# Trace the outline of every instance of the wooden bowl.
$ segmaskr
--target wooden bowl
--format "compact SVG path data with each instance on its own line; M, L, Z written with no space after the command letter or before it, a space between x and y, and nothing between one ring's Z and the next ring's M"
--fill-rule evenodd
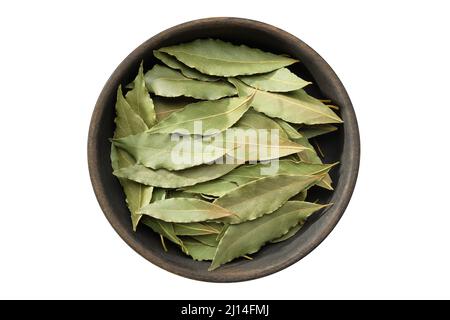
M344 87L329 65L312 49L302 41L290 34L273 26L258 21L236 18L209 18L184 23L164 31L149 39L133 51L117 68L106 83L95 106L90 125L88 140L88 157L90 176L97 199L108 221L127 244L148 260L158 266L176 274L193 279L216 282L228 282L248 280L265 276L281 270L300 260L324 240L340 219L351 197L356 181L359 167L360 149L358 126L353 107ZM113 176L110 160L110 143L108 139L112 137L115 127L114 123L116 91L119 84L126 85L135 77L140 61L144 60L146 71L157 62L151 52L161 47L192 41L198 38L218 38L238 44L243 44L278 54L287 54L302 61L292 66L292 71L315 83L308 91L316 97L331 99L335 105L340 107L339 113L344 121L337 132L320 137L318 141L325 155L325 163L340 161L340 165L332 170L331 174L335 188L334 192L317 188L308 195L310 200L318 199L322 203L334 202L334 205L325 211L314 215L308 220L304 228L294 237L287 241L266 246L254 256L252 261L240 259L227 264L212 272L206 271L210 262L198 262L183 254L178 248L170 247L167 253L162 250L159 237L148 228L141 226L136 233L132 231L130 215L125 204L124 195L118 180Z

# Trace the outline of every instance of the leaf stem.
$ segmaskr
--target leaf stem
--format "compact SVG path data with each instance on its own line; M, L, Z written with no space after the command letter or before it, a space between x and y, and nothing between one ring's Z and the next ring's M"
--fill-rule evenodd
M322 158L325 157L324 154L321 149L320 146L316 140L314 140L314 143L316 146L320 155Z
M334 105L327 105L328 107L335 110L339 110L339 107Z
M168 252L168 250L165 243L164 237L161 235L160 234L161 243L163 248L165 252Z

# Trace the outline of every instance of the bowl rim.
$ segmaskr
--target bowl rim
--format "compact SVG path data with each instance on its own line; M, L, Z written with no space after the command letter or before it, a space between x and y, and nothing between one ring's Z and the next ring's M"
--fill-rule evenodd
M196 280L212 282L233 282L244 281L261 278L289 267L310 253L329 235L341 218L350 200L356 184L359 169L360 155L360 141L358 125L356 115L349 97L343 85L333 70L321 56L301 40L287 32L264 22L244 18L224 17L213 17L189 21L167 29L148 39L131 52L116 68L105 84L96 102L92 115L89 128L87 150L89 174L96 198L106 218L118 234L129 246L146 259L161 268L181 276ZM334 89L339 91L339 95L346 101L346 110L343 153L349 153L347 169L340 177L340 181L344 176L342 188L339 199L334 203L333 208L334 213L320 231L315 234L314 238L310 239L307 248L297 252L287 259L269 267L251 272L233 273L224 275L211 272L206 274L185 269L174 264L168 263L162 258L153 254L137 241L128 235L127 231L114 214L101 183L101 178L98 168L102 165L98 161L98 151L95 142L101 115L106 106L108 88L117 82L121 74L127 71L135 60L146 52L148 45L156 39L163 39L174 32L193 26L206 26L212 23L222 23L238 24L245 27L258 28L282 37L287 38L302 47L303 52L314 59L314 63L333 85Z

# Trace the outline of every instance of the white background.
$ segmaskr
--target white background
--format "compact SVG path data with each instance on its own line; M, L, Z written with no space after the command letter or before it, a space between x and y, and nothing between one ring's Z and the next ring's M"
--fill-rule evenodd
M445 1L345 1L146 1L3 1L0 5L0 149L0 298L145 298L149 299L196 298L248 299L373 298L450 298L450 267L449 152L450 80L449 8ZM96 201L88 175L86 149L88 126L95 101L109 75L128 53L145 40L162 30L185 21L209 16L234 16L251 18L273 24L299 37L321 54L336 71L352 98L359 119L362 147L361 169L356 190L347 211L334 231L316 250L294 266L265 278L249 282L230 284L204 283L181 278L156 267L131 250L113 230L104 217Z

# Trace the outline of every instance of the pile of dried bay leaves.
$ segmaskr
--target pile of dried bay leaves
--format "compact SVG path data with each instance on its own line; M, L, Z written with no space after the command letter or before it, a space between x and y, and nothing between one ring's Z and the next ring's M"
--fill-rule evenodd
M163 63L144 73L142 63L134 81L127 86L128 91L124 97L122 87L118 87L116 107L116 129L112 140L111 159L114 172L123 187L134 231L140 223L149 227L160 235L163 247L167 250L164 238L174 243L195 260L212 260L210 271L238 257L252 259L248 255L257 252L265 243L282 241L294 236L311 214L327 206L305 201L308 189L314 185L332 190L329 170L336 164L324 164L308 139L336 130L334 124L343 122L333 110L337 108L307 94L303 88L311 84L285 68L298 61L283 55L277 55L242 45L238 46L221 40L200 39L192 42L154 50L154 56Z

